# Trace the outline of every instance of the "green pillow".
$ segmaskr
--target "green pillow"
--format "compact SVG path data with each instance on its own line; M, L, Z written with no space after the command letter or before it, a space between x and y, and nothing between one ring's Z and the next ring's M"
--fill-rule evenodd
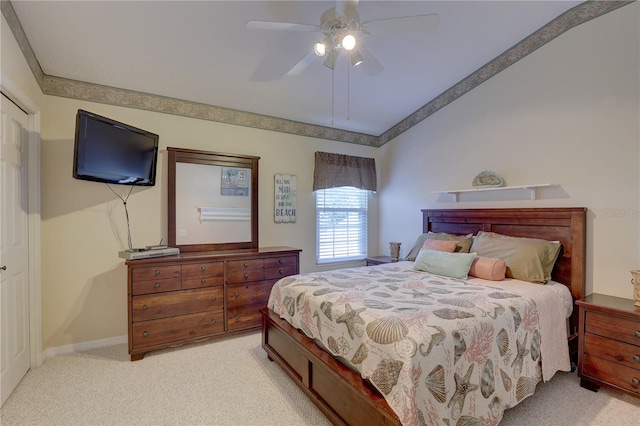
M412 270L422 271L449 277L463 279L467 279L471 265L476 257L476 253L452 253L425 249L421 249L416 259Z
M414 262L419 252L422 248L426 239L432 239L446 241L458 241L456 252L463 253L469 253L472 242L472 235L458 235L443 233L438 233L428 232L420 235L416 240L413 246L409 252L405 257L405 260Z
M540 239L515 237L489 232L479 231L472 244L472 250L480 256L502 259L506 264L506 276L524 281L543 284L551 280L551 273L560 252L561 244Z

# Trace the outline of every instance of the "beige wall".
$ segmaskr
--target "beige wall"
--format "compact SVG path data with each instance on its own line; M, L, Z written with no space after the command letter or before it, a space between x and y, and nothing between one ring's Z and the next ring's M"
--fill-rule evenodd
M640 184L639 35L640 4L635 3L574 28L452 103L382 148L380 199L380 252L388 252L387 241L402 241L402 255L407 253L421 229L420 208L450 208L583 206L588 208L587 275L587 293L596 292L632 298L629 269L640 269L639 221ZM461 202L453 204L449 195L434 195L431 191L470 188L474 176L484 170L494 170L503 176L509 185L553 183L559 186L540 191L541 200L528 200L528 193L515 191L471 194L461 197Z

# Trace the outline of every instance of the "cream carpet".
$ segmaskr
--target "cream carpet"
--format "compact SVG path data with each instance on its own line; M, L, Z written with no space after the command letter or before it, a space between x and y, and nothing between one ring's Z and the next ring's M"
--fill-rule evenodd
M269 361L260 346L260 333L253 333L148 353L142 361L130 362L125 344L79 353L58 356L46 361L42 367L29 372L1 409L0 422L3 426L18 425L329 425L327 420L274 362ZM579 380L574 373L558 373L549 383L540 384L537 393L506 413L501 425L634 425L640 425L640 400L606 389L595 393L579 387Z

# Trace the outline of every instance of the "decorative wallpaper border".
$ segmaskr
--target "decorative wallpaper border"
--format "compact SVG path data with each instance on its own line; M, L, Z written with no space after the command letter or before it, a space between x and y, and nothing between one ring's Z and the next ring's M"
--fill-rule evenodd
M2 12L14 35L40 87L44 94L140 109L266 130L369 146L380 147L411 128L453 101L573 27L635 1L587 1L576 6L558 17L518 43L441 94L379 136L370 135L237 110L129 90L100 85L48 75L44 73L32 49L14 10L10 0L1 0L0 4Z

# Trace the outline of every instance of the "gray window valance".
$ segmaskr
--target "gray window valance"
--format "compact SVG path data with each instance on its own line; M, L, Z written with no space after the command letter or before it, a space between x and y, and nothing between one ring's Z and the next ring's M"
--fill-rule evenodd
M349 186L367 190L376 191L377 185L377 181L375 163L375 159L323 152L315 152L315 159L313 191L336 187Z

